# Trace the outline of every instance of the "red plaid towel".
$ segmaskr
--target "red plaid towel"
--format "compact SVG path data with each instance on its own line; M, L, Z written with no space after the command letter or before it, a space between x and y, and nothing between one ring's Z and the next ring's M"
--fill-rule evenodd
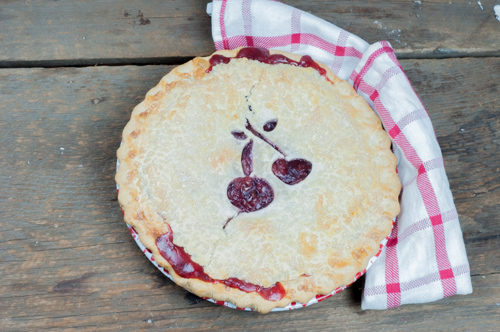
M394 152L398 159L398 173L403 185L401 197L401 211L386 246L379 257L367 272L362 302L362 309L383 309L396 307L402 304L430 302L457 294L468 294L472 292L469 267L461 230L445 170L442 155L429 117L398 62L389 42L380 42L370 45L358 37L308 13L275 1L263 0L216 0L206 8L212 18L212 34L217 49L231 49L242 46L255 46L282 50L303 55L307 54L327 65L341 78L347 80L378 114L392 139Z

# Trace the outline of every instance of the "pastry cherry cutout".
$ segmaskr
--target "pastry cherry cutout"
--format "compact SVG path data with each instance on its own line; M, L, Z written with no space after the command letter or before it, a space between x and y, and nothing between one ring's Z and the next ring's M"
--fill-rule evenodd
M231 181L227 189L227 195L232 205L238 208L242 212L252 212L257 211L266 207L274 200L274 191L268 182L264 178L251 177L247 176L238 178Z
M304 159L293 159L289 161L283 158L280 158L275 161L272 166L272 170L273 174L279 178L283 183L290 185L294 185L304 180L310 173L312 169L312 163Z

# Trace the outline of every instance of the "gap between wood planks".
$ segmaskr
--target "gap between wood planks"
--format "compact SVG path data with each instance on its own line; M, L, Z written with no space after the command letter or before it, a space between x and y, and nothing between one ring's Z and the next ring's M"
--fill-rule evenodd
M13 68L17 69L28 68L43 68L78 67L109 66L122 66L133 65L137 66L158 65L180 65L194 58L195 57L175 57L153 58L137 58L129 59L125 58L121 59L96 59L74 60L40 60L32 61L28 60L16 61L0 61L0 69Z
M0 69L13 68L49 68L72 67L110 66L122 66L133 65L137 66L156 65L181 65L191 60L196 56L182 57L166 57L144 58L129 58L107 59L55 60L22 60L18 61L14 60L0 61ZM475 52L468 53L458 52L451 50L438 50L431 53L413 54L395 54L399 60L413 60L436 59L467 58L500 57L500 52ZM199 56L207 56L208 54Z

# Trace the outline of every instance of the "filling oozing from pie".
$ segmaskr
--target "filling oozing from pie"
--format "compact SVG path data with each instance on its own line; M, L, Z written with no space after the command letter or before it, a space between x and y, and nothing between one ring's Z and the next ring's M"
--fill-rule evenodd
M205 273L203 267L192 260L190 255L186 253L184 249L178 246L173 243L173 236L172 232L170 232L157 237L156 244L162 256L169 262L176 273L183 278L195 278L206 282L217 283L222 283L227 286L232 288L236 288L247 293L252 292L256 292L265 299L271 301L277 301L282 299L285 294L285 289L278 281L274 286L267 288L250 283L244 281L236 278L230 278L222 280L213 279Z
M326 77L326 70L322 68L308 55L302 56L299 61L295 61L281 54L272 54L266 49L254 47L247 47L240 50L234 59L242 58L246 58L250 60L255 60L267 64L286 64L295 66L315 69L321 75ZM218 54L212 56L210 59L210 68L206 71L210 73L214 66L221 64L227 64L234 58L229 58Z

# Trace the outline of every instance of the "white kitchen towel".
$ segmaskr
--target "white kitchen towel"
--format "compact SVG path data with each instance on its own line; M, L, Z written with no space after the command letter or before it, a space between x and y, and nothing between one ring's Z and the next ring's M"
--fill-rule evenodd
M362 302L362 309L387 309L410 303L423 303L437 300L457 294L468 294L472 292L469 266L457 213L445 171L441 152L429 116L402 69L390 44L384 41L369 44L360 38L320 18L276 1L266 0L215 0L206 9L212 17L212 34L217 50L248 46L281 50L309 56L327 65L341 78L348 81L380 117L392 140L394 152L398 159L398 172L403 188L401 194L401 210L389 239L380 256L366 273L366 279Z

